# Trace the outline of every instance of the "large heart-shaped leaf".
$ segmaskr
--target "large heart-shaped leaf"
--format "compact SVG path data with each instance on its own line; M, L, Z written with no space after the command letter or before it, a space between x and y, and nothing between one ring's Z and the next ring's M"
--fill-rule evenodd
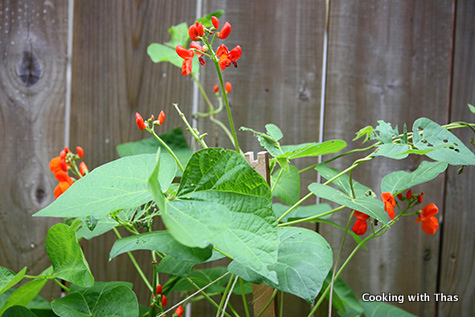
M46 239L46 250L53 266L53 275L78 285L87 287L92 285L94 283L94 279L88 265L81 248L76 238L75 230L64 224L60 223L51 227L48 232Z
M437 177L441 173L445 171L448 165L447 163L443 162L431 162L423 161L415 171L411 173L404 171L398 171L387 175L383 178L381 186L381 190L383 193L388 192L395 194L399 193L416 185L424 183L429 181Z
M384 206L382 202L372 197L358 197L354 199L342 192L338 190L327 185L317 183L313 183L308 186L309 190L317 196L331 201L346 207L359 211L368 215L380 221L384 224L387 224L386 215L384 211Z
M277 263L272 268L276 270L278 278L278 284L256 275L251 272L237 263L233 262L229 265L229 270L245 279L258 283L263 282L270 286L295 295L304 299L309 302L313 301L319 293L333 262L332 250L329 244L322 236L315 232L304 228L292 227L283 227L279 229L279 237L280 243Z
M220 149L205 149L195 153L190 160L186 168L177 194L177 198L166 202L161 208L161 214L165 224L171 235L179 242L190 247L198 247L203 248L211 244L237 261L271 280L276 281L275 272L269 271L268 266L274 264L277 258L278 240L276 219L271 207L272 203L270 189L266 182L257 172L253 170L241 155L233 151ZM158 191L153 189L159 186L158 182L151 182L151 190L154 194L158 207L162 205L163 198Z
M110 259L112 259L118 255L128 252L138 250L150 250L158 252L162 252L168 254L173 255L176 259L195 263L195 264L203 262L212 256L212 248L210 247L202 249L203 248L190 248L179 243L166 231L153 231L155 232L144 233L117 240L114 244L110 253Z
M413 125L413 135L414 145L420 150L434 150L425 154L435 160L442 162L446 162L452 165L475 165L475 154L468 149L456 136L433 121L426 118L418 118Z
M53 301L52 306L53 312L60 316L76 317L95 316L110 316L121 317L138 316L139 312L138 302L134 293L131 289L131 283L113 282L96 282L91 288L71 288L71 292L67 296Z
M75 182L70 188L51 204L38 212L33 216L62 217L82 217L93 216L99 219L114 211L121 209L134 208L153 199L148 189L148 179L155 166L155 155L149 154L143 154L121 158L96 168L84 177ZM175 175L176 169L176 163L169 154L162 155L160 168L158 175L163 191L167 190Z

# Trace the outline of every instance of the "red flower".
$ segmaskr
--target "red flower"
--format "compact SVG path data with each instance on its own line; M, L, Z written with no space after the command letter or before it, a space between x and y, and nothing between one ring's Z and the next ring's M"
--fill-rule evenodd
M222 28L220 32L217 33L217 37L221 39L224 39L228 37L231 31L231 25L227 22L226 21Z
M167 297L164 295L162 295L161 302L162 306L166 306L167 304Z
M55 174L60 171L62 171L60 164L61 160L61 158L59 155L58 157L54 157L54 158L50 160L49 165L49 167L52 173Z
M217 85L215 85L213 89L214 93L217 93L219 89L219 86Z
M382 197L384 205L384 210L388 212L388 214L393 221L395 217L394 208L396 206L396 202L392 194L388 192L384 193L382 193Z
M213 26L217 29L219 26L219 21L217 17L216 16L212 16L211 19Z
M421 194L417 196L418 204L421 204L423 201L424 192L421 192Z
M84 162L81 162L79 166L79 171L82 176L83 176L89 172L87 166Z
M365 214L355 210L353 215L357 218L357 219L352 229L356 235L362 235L366 233L367 229L367 220L369 217L369 216Z
M412 197L412 189L408 189L410 190L406 193L406 199L410 200Z
M181 305L175 310L175 314L177 314L177 317L182 317L183 311L183 307Z
M142 130L146 129L146 124L145 124L143 119L141 115L137 112L136 111L135 117L137 126L138 126L140 130Z
M205 52L205 48L201 46L196 42L191 42L190 45L190 51L191 49L192 48L197 50L193 51L193 49L192 52L194 52L195 55L197 55L199 60L200 64L204 66L206 64L205 60L202 57L203 53L201 52Z
M57 198L69 188L70 186L69 182L60 182L56 187L54 190L54 194L55 198Z
M61 183L61 182L65 182L71 185L74 181L66 172L62 171L58 171L58 172L54 174L55 178Z
M225 85L225 89L228 94L231 92L232 88L232 86L230 82L226 82Z
M193 52L193 51L185 49L185 48L180 45L176 46L176 51L179 56L184 59L182 66L182 75L186 76L190 74L192 70Z
M78 146L76 149L77 153L80 159L81 158L84 156L84 151L82 147Z
M164 112L165 111L161 111L159 114L157 121L158 121L159 125L162 125L165 119L165 115L166 116Z
M439 226L437 218L434 215L438 213L438 209L436 205L432 203L422 208L422 210L420 213L418 218L417 218L415 223L422 222L422 229L425 233L429 234L433 234L437 231Z
M237 63L236 62L239 58L241 56L242 50L240 46L238 45L230 51L228 51L228 49L223 43L218 49L215 55L219 57L219 60L218 62L221 69L224 70L232 64L236 67L237 67Z
M158 284L156 288L156 294L162 294L162 288L161 284Z
M204 33L204 29L202 23L200 22L196 22L196 23L190 26L189 29L189 35L192 40L195 41L199 40L200 37L203 37Z

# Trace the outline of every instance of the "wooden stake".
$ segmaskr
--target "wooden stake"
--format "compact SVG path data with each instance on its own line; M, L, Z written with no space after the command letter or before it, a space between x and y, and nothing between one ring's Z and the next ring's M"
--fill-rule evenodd
M267 182L270 186L269 160L269 156L267 152L263 151L257 153L257 160L254 160L254 152L249 152L245 153L245 157L247 161L253 169L257 171ZM263 284L257 285L253 284L253 306L254 316L256 316L260 313L267 303L271 297L273 293L273 288L267 285ZM276 317L276 312L277 302L275 298L270 305L262 315L262 317Z

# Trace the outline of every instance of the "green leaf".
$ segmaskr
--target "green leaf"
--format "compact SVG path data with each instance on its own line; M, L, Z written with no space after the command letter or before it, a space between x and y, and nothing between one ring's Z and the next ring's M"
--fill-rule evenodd
M390 123L386 123L385 121L381 120L378 121L378 126L372 131L372 135L371 140L375 140L380 141L384 143L392 143L393 141L393 137L398 138L399 134L397 126L393 129Z
M138 250L150 250L158 252L162 252L173 256L179 260L193 262L196 264L203 262L210 258L212 253L212 248L210 247L204 249L198 248L189 248L179 243L166 231L154 231L131 236L117 240L112 247L109 258L110 260L119 255L128 252Z
M76 317L93 316L107 316L122 317L138 316L139 310L137 299L134 293L131 289L131 283L109 282L96 282L91 288L71 288L71 292L67 296L53 301L52 306L54 313L60 316Z
M277 258L278 240L276 219L271 207L272 200L269 187L266 182L257 172L253 170L241 155L233 151L214 148L197 151L190 160L186 168L175 200L167 201L166 208L161 210L164 223L172 236L179 242L190 247L198 247L203 248L211 244L237 261L271 280L276 281L275 272L268 271L267 266L274 264Z
M189 39L188 31L188 27L186 23L187 22L184 22L177 25L170 27L168 31L169 32L171 36L171 40L169 42L163 43L166 45L174 50L175 50L176 46L179 45L186 47Z
M271 186L275 190L271 193L277 197L283 202L290 205L294 204L299 200L300 196L300 176L298 170L295 166L291 165L289 167L289 172L282 168L282 174L277 184L278 185L274 185L277 179L279 173L274 173L271 177Z
M243 131L252 132L254 135L258 140L263 148L267 150L271 156L276 157L283 153L280 147L278 140L276 140L271 136L261 132L256 131L252 129L244 127L241 127L240 130ZM278 133L275 131L275 129L271 128L271 129L274 133Z
M315 232L304 228L292 227L281 227L279 230L279 237L280 243L277 263L271 267L276 270L278 279L278 284L266 279L261 279L249 272L239 264L233 262L229 267L229 270L245 279L247 278L254 282L263 282L272 287L292 294L302 298L308 302L312 302L317 296L330 269L333 262L332 251L329 244L322 236Z
M13 306L11 307L5 311L2 317L35 317L37 316L33 313L27 308L23 306Z
M373 128L372 126L366 126L358 131L356 134L356 137L352 140L355 141L363 137L365 137L365 139L363 141L363 143L365 143L370 140L370 138L374 129Z
M382 302L367 302L360 300L360 304L363 308L365 316L371 317L375 316L382 317L391 317L395 316L400 317L416 317L416 315L411 314L395 306Z
M321 203L316 205L301 206L297 207L282 219L282 222L286 222L319 215L327 212L332 209L330 205L325 203ZM284 214L290 207L282 204L275 203L272 207L277 218ZM326 219L330 217L330 215L326 215L318 219Z
M177 127L164 133L159 136L173 151L183 166L186 166L187 163L192 154L192 152L186 140L181 127ZM168 153L158 140L152 137L135 142L124 143L117 146L117 152L122 157L140 154L156 154L158 147L162 148L162 153ZM179 171L177 176L181 176L181 171Z
M375 156L382 156L394 159L403 159L407 157L408 156L408 152L410 149L408 145L404 144L389 143L387 144L383 144L378 146L378 150L372 155Z
M411 173L404 171L400 171L394 172L385 176L382 181L381 188L382 193L389 192L393 194L397 194L416 185L424 183L429 181L437 177L441 173L445 171L448 165L447 163L443 162L433 162L423 161L415 171Z
M475 165L475 154L468 149L456 136L436 123L429 119L425 118L419 118L414 122L413 129L413 137L414 145L420 150L424 150L435 149L425 155L437 161L446 162L452 165Z
M182 67L183 59L177 54L175 50L165 45L157 43L153 43L148 46L147 51L148 54L154 63L165 62L169 62L175 66L180 68Z
M334 222L327 220L323 217L322 218L318 218L313 220L309 220L306 222L313 222L324 223L329 224L335 227L344 231L345 231L352 236L356 243L357 244L361 243L362 240L359 235L355 234L350 227L347 231L346 228ZM366 250L368 250L365 244L363 242L362 247Z
M81 286L90 286L94 283L94 279L88 265L81 248L77 241L74 229L64 224L60 223L51 227L48 232L46 239L46 250L53 266L53 275L60 278Z
M181 261L174 257L170 255L166 255L159 263L157 268L158 272L163 273L169 274L175 276L186 276L184 277L190 276L192 268L197 265L197 263L188 261L181 260Z
M144 154L121 158L98 167L84 177L75 182L70 188L51 204L34 215L35 216L60 217L86 217L91 215L99 219L116 210L134 208L153 199L147 187L148 179L155 165L155 155ZM162 155L159 176L162 189L166 190L173 179L176 168L176 162L167 154Z
M347 312L351 311L359 316L363 313L363 309L359 303L355 295L351 289L344 281L339 278L337 278L334 283L333 288L333 297L332 304L339 312L341 317L341 312ZM324 287L325 288L331 283L332 275L331 270L325 280ZM329 294L327 294L325 298L329 299Z
M343 206L359 211L368 215L380 221L384 224L387 224L386 218L386 214L384 211L384 206L381 201L371 197L358 197L353 199L346 194L336 189L329 186L317 183L313 183L308 186L309 190L317 196L334 202Z
M47 281L47 279L37 279L39 280L34 280L27 283L21 286L13 292L11 296L7 300L3 306L0 310L0 316L9 308L13 306L26 306L41 290Z
M321 176L327 180L329 180L337 176L341 171L337 169L329 167L325 163L321 163L315 168ZM352 196L352 192L351 188L350 179L348 175L344 174L339 177L331 183L333 184L345 192L348 196ZM358 182L353 179L352 182L354 191L356 197L366 197L366 195L374 192L370 188L365 186Z
M77 230L76 234L78 239L80 238L84 238L88 240L101 235L109 231L113 228L118 225L117 221L116 221L109 216L107 216L100 219L99 218L97 224L95 227L92 231L85 225L83 225Z
M197 19L197 21L202 23L204 27L206 27L208 28L212 26L211 17L214 16L218 18L221 17L224 12L223 10L220 10L209 13L202 17Z
M346 143L341 140L331 140L320 143L309 143L297 145L286 146L282 146L283 154L279 155L279 157L284 157L290 159L300 158L305 157L315 157L319 156L338 152L346 147Z
M279 141L281 138L282 140L283 135L281 131L276 125L272 124L266 124L266 134L273 138L274 140Z
M471 105L473 104L468 104L469 110L473 113L475 114L475 106Z
M27 268L28 267L24 267L20 272L16 274L9 270L3 267L0 267L0 294L2 294L3 293L22 280L26 272Z

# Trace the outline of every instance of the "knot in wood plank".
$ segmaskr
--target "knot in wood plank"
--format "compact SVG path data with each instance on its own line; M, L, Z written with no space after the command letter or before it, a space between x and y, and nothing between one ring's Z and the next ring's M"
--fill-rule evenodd
M22 60L18 69L18 75L21 81L25 86L29 87L37 83L40 79L42 74L41 65L39 61L34 54L30 51L24 51Z

